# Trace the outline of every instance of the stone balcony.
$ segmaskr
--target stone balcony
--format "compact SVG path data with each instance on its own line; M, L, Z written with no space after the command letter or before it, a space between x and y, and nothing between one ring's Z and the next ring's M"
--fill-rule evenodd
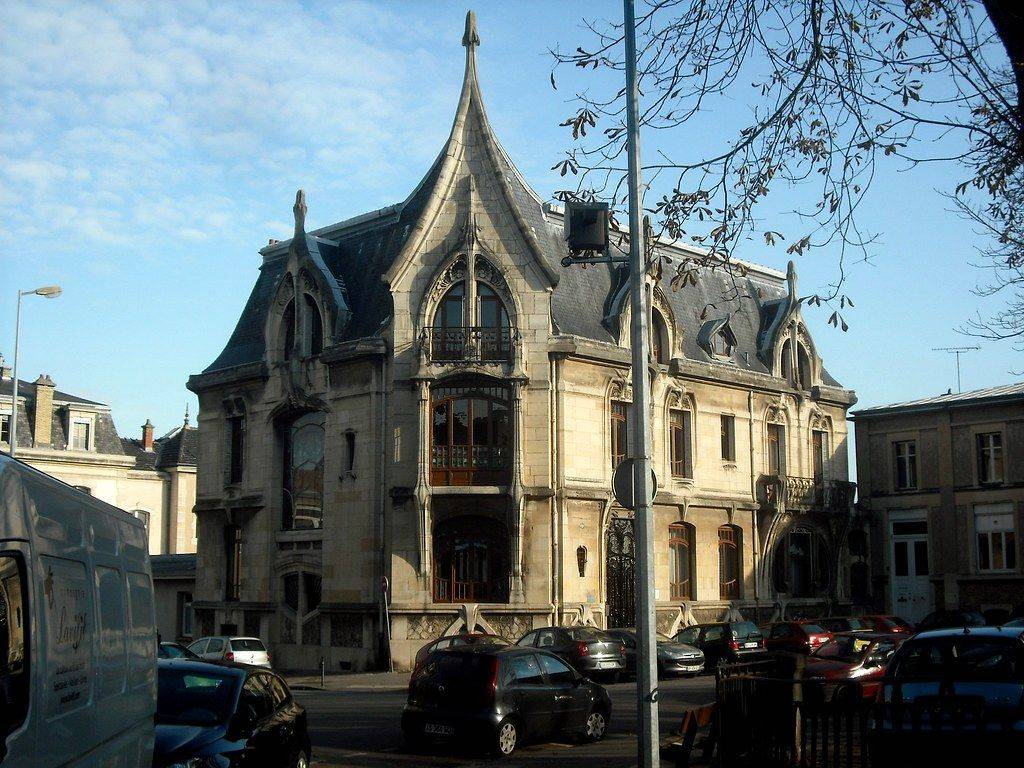
M511 363L513 353L513 344L516 334L514 329L506 327L435 327L424 328L420 344L427 352L430 361L439 363L462 362L493 363Z
M846 513L852 509L856 484L851 482L838 480L825 480L816 478L784 475L767 474L759 476L758 485L758 501L763 508L773 511L789 510L819 510L831 513Z

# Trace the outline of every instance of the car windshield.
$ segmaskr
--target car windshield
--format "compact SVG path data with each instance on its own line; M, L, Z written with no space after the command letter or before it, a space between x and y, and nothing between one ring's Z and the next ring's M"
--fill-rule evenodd
M731 624L731 629L734 639L741 640L751 638L758 638L762 637L762 633L753 622L738 622Z
M615 640L614 636L606 632L592 628L586 627L573 627L566 630L570 638L575 641L594 642L605 642Z
M869 624L862 620L857 618L849 618L844 621L848 624L850 630L868 630L872 628Z
M849 636L838 636L816 650L813 655L818 658L854 663L861 661L873 642L868 639Z
M195 654L182 646L171 643L163 643L159 645L158 652L159 657L164 658L195 658Z
M259 652L267 650L260 640L251 638L243 638L231 640L230 644L233 651L253 652Z
M237 677L190 670L160 668L158 672L158 688L156 722L160 724L203 726L213 726L224 722L229 718L238 685Z
M808 633L823 633L826 631L821 626L814 624L805 623L801 625L804 631Z

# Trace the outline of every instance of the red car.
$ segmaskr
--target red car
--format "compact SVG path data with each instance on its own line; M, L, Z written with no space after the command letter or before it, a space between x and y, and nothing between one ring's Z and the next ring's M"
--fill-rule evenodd
M809 620L802 621L795 620L772 623L764 628L765 642L766 649L770 651L783 651L806 654L810 653L833 638L833 634Z
M843 681L855 681L862 684L862 694L865 699L872 699L879 689L887 663L899 646L909 635L902 633L857 632L837 633L831 641L821 646L808 657L803 675L803 680L836 683ZM846 695L855 688L841 685L825 685L826 698Z
M477 633L462 633L441 637L423 646L416 654L414 666L414 670L418 669L431 652L448 648L472 645L481 645L504 646L509 645L508 641L499 636L485 633Z
M872 626L875 631L888 633L911 634L915 631L913 625L898 616L888 615L869 615L861 618L867 623Z

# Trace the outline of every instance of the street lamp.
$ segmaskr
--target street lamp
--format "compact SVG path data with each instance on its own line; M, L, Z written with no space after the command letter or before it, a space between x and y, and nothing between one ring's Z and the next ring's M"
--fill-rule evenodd
M19 377L18 370L20 335L21 305L23 296L36 295L46 298L55 298L60 296L62 292L60 286L53 285L25 291L18 291L13 369L12 419L10 433L10 455L15 457L17 448L18 400Z

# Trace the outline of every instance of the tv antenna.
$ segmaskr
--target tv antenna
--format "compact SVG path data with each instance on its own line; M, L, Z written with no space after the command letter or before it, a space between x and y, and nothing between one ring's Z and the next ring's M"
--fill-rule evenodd
M957 376L958 394L962 391L961 382L961 373L960 358L961 354L971 351L976 351L981 349L977 346L965 346L963 347L954 347L932 348L932 351L940 351L956 355Z

